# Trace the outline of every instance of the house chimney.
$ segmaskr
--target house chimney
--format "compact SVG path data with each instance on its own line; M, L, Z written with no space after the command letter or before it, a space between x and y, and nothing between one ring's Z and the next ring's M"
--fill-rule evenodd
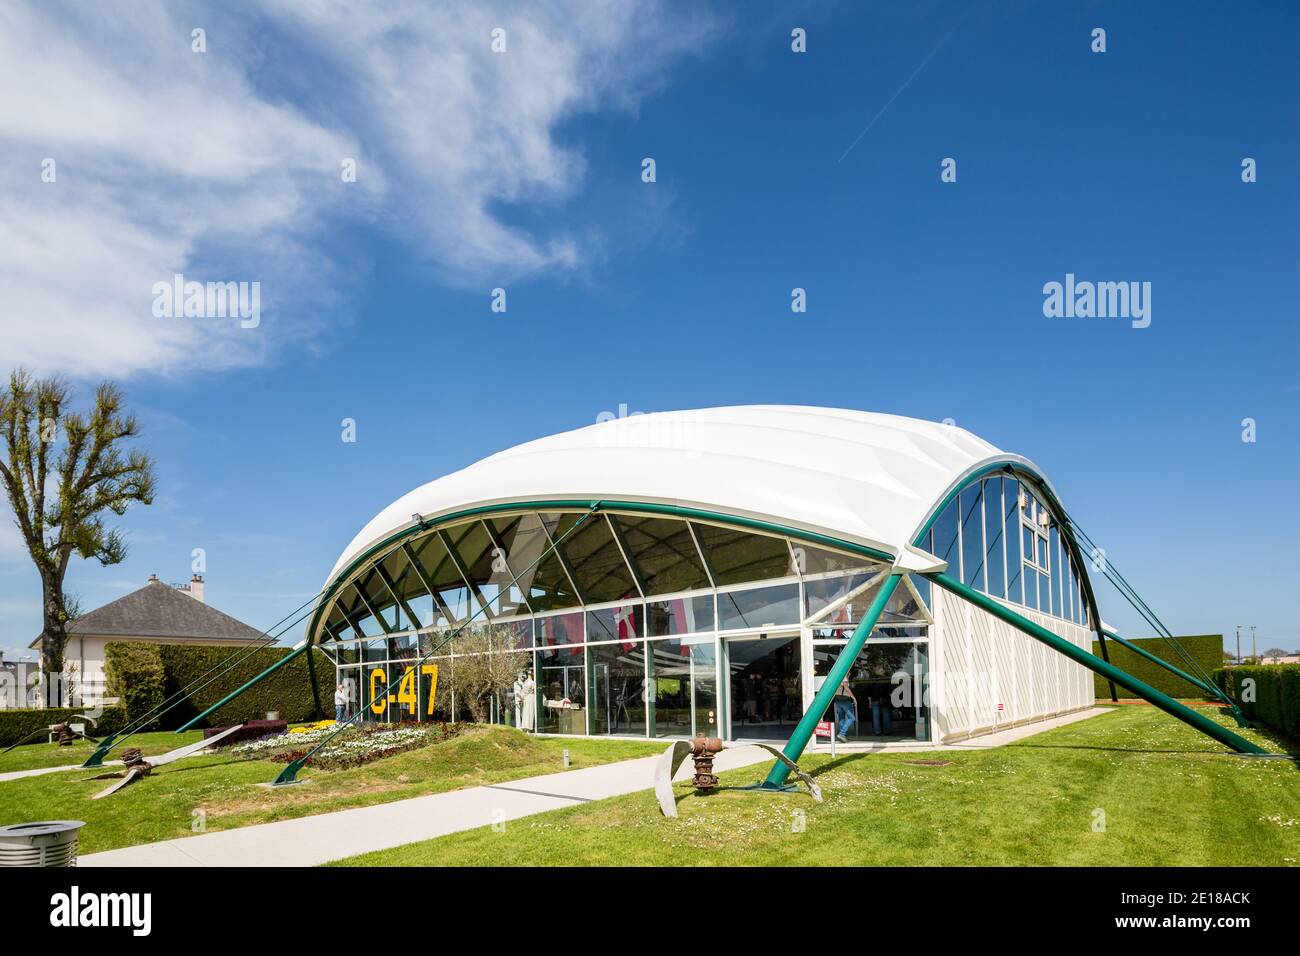
M195 573L192 576L186 592L192 597L201 603L205 603L204 588L204 581L202 575Z
M150 575L147 583L153 583L159 580L156 573Z

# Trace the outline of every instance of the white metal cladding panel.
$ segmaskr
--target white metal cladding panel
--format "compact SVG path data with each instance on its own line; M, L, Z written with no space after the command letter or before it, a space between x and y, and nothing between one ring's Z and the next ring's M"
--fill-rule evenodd
M940 739L1010 723L1038 719L1090 705L1093 699L1092 672L990 614L937 587L934 591L934 658L931 675L936 724ZM1018 612L1085 650L1091 651L1091 632L1084 628L1028 609L1016 608Z

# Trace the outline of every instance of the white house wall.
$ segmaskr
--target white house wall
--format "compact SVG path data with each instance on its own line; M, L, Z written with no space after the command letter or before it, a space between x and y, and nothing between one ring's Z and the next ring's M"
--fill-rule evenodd
M1093 706L1095 696L1092 672L990 614L937 587L933 594L934 626L932 630L931 699L938 739L950 741ZM1017 612L1091 653L1092 633L1087 628L1024 608L1014 607Z

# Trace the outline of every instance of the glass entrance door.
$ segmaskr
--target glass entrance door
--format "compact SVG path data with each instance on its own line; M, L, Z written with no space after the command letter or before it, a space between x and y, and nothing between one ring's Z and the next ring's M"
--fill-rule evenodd
M726 660L725 671L728 681L728 739L786 740L802 715L801 661L799 636L797 631L760 636L728 638L723 643Z
M834 723L838 735L849 741L928 740L930 736L930 715L925 690L928 685L928 642L895 638L871 639L854 660L847 676L849 695L837 694L835 701L822 716L821 720ZM813 667L815 687L819 687L846 645L843 641L813 640Z

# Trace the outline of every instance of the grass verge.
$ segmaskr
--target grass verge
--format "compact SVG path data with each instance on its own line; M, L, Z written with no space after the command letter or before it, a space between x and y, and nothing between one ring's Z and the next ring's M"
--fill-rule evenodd
M263 759L241 759L225 754L189 758L167 766L112 796L96 802L89 797L112 782L88 780L95 771L71 771L0 782L0 824L37 820L75 819L87 822L80 835L80 852L86 853L279 820L562 771L562 750L569 749L572 769L650 755L663 748L659 743L631 740L533 738L503 727L473 727L457 737L351 769L332 771L309 767L300 776L311 781L310 785L269 790L256 786L271 781L284 765ZM147 753L164 751L185 743L186 735L162 734L131 738L166 738L141 740Z
M1153 708L1124 707L992 750L807 757L803 763L816 774L827 799L816 805L805 792L775 795L729 790L699 797L686 785L677 786L679 819L663 819L650 790L513 821L501 833L485 828L351 858L333 865L541 866L588 865L1135 865L1182 866L1296 865L1300 857L1300 770L1293 761L1249 759L1229 754L1202 735ZM723 787L750 784L765 771L765 764L722 774ZM1285 746L1268 734L1245 730L1244 735L1278 752ZM1202 711L1227 724L1216 709ZM920 765L923 760L948 762L944 766Z

